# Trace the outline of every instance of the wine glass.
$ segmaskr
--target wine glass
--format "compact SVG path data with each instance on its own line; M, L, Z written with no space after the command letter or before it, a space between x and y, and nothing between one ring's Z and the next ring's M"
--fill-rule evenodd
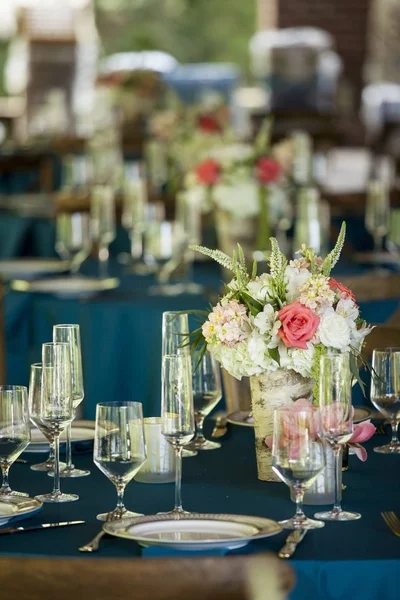
M392 209L390 215L390 227L387 239L387 246L390 252L391 252L397 256L397 258L400 258L400 209Z
M188 315L177 311L164 311L162 315L162 356L183 353L189 354L190 350L188 345L184 345L188 340L189 330Z
M112 512L97 515L97 519L102 521L130 517L140 516L140 513L128 511L124 505L124 494L125 488L139 470L146 460L146 450L143 425L142 403L133 402L111 402L109 403L99 403L96 408L96 419L94 449L94 463L112 482L116 486L118 499L116 507Z
M296 500L296 513L292 518L279 522L283 527L289 529L312 529L324 527L324 523L310 519L303 513L303 498L306 489L311 486L325 467L325 454L323 446L318 437L321 426L318 411L311 406L297 410L285 407L274 411L274 421L272 455L272 467L281 480L293 489Z
M76 410L83 400L84 396L83 378L81 348L80 330L80 326L76 324L58 324L53 327L53 341L67 343L69 347L71 376L72 401L74 413L73 419L76 415ZM78 469L72 464L71 423L66 426L66 467L62 472L60 476L63 478L76 477L81 477L89 475L91 471Z
M373 180L369 182L367 190L367 198L365 218L365 225L368 232L373 236L374 242L374 252L377 253L382 250L382 244L384 236L388 233L390 222L390 206L388 186L382 181L377 180Z
M114 193L112 187L104 185L97 185L92 189L91 210L91 231L92 239L98 243L99 250L98 254L100 262L100 276L107 277L108 272L109 246L116 236L115 211L115 204Z
M0 388L0 463L3 479L0 489L0 497L7 496L29 496L26 493L14 491L10 487L8 478L10 467L28 445L30 441L30 427L27 388L23 386L8 386L2 385Z
M203 426L205 418L214 408L218 403L222 397L222 391L219 365L210 352L206 351L199 361L198 356L193 355L192 366L192 380L194 411L196 426L196 434L194 438L186 447L186 449L197 450L213 450L221 447L220 443L205 439L203 430Z
M184 514L185 512L182 507L181 490L182 466L182 449L193 437L195 431L194 420L191 363L190 356L186 353L163 356L162 369L162 403L161 407L162 427L162 433L170 444L174 447L176 455L175 504L174 509L167 514Z
M349 356L346 352L342 354L330 354L320 357L320 408L322 429L321 436L333 449L335 462L334 466L335 476L335 502L332 510L314 514L315 518L330 521L346 521L359 519L362 515L353 512L345 511L341 508L341 487L342 449L353 435L353 415L354 411L351 402L351 385L352 379L350 369Z
M71 261L71 273L77 274L83 261L89 256L91 249L90 222L88 213L82 213L76 212L74 213L61 213L57 215L56 222L56 236L55 249L62 259Z
M47 428L42 426L40 418L41 411L42 363L36 363L31 365L30 374L29 392L28 396L29 412L30 420L43 434L48 439L50 446L50 450L48 458L44 462L33 465L30 468L35 471L50 472L54 472L54 462L55 458L54 441L54 437L51 432ZM65 463L60 462L60 469L65 468Z
M56 503L76 501L80 498L75 494L61 493L60 485L59 439L61 434L73 418L73 410L71 384L70 355L68 343L53 342L42 344L42 385L40 406L38 414L42 430L47 429L50 435L54 437L55 443L54 484L52 493L36 496L40 501L48 503Z
M395 454L400 453L400 444L397 434L398 426L400 419L400 348L387 348L373 350L372 363L371 386L371 401L384 417L390 421L392 428L392 438L389 444L373 448L375 452L387 454Z

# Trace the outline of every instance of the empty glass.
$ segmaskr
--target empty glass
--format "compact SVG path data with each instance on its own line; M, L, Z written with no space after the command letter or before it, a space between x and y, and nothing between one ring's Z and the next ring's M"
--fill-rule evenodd
M0 386L0 465L3 479L0 489L0 496L28 496L27 493L13 491L10 486L8 478L10 467L28 445L30 441L30 428L27 387L21 386Z
M143 426L142 404L135 402L112 402L108 403L99 403L96 408L96 419L93 462L110 480L116 486L118 498L116 508L108 513L97 515L97 519L104 521L118 518L140 516L140 513L135 513L127 510L124 504L124 494L126 486L139 470L146 460L146 450Z
M163 356L162 369L162 403L161 407L162 425L162 432L166 439L175 448L176 458L175 501L175 508L169 513L176 514L185 513L182 506L181 491L182 465L182 447L191 440L195 432L192 384L191 362L189 354L183 353Z
M89 256L92 244L90 232L90 226L89 213L61 213L57 215L56 222L56 238L55 249L62 259L71 261L71 272L74 274L78 273L81 265L85 259Z
M194 410L196 426L196 434L194 438L185 448L195 450L213 450L221 447L221 443L208 440L204 437L203 427L205 418L215 407L222 397L222 392L220 370L218 363L207 350L199 361L198 357L195 353L192 360L192 381Z
M116 236L115 209L115 204L114 193L112 187L104 185L98 185L93 187L92 191L91 208L91 231L92 239L98 243L98 253L100 264L100 276L107 277L108 272L109 246Z
M369 182L367 190L367 198L365 218L365 226L367 230L372 236L374 240L374 252L379 253L382 249L383 237L388 233L390 222L390 202L388 185L382 181L377 180L373 180Z
M322 356L320 360L320 397L319 401L321 418L321 436L333 449L335 460L335 502L332 510L315 514L315 518L330 521L346 521L358 519L362 516L355 512L344 511L341 507L341 485L342 451L343 446L349 441L353 434L353 409L351 401L351 386L352 378L350 370L349 356L347 353Z
M282 481L292 488L296 499L296 512L293 518L279 522L283 527L289 529L311 529L324 527L324 523L310 519L303 513L303 499L305 490L313 484L325 466L325 455L323 446L318 437L321 425L318 412L312 406L299 410L295 410L291 408L284 408L274 411L274 421L272 455L272 467Z
M59 439L61 434L73 418L73 412L69 344L57 342L42 344L42 386L40 406L38 413L38 418L43 429L47 429L55 441L54 485L52 493L36 496L41 502L55 503L76 501L80 498L75 494L66 494L61 492L60 483Z
M80 327L78 324L58 324L53 327L53 341L67 343L69 347L71 376L71 381L72 401L74 413L73 419L76 415L76 410L83 400L84 396L83 378L81 348ZM62 472L60 476L64 478L75 477L82 477L90 474L89 470L78 469L72 464L71 423L66 426L66 467Z
M390 421L392 428L392 438L389 444L373 448L375 452L387 454L395 454L400 453L400 444L397 434L400 417L400 348L387 348L385 349L374 349L372 359L371 388L371 401L384 417Z

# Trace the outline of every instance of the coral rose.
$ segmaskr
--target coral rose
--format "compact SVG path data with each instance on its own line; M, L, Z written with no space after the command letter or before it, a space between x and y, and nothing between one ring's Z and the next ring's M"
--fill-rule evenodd
M206 160L198 165L195 170L197 177L201 184L210 185L215 184L218 180L220 176L220 166L218 162L214 160L210 159Z
M282 167L276 160L265 157L261 157L256 163L256 176L261 183L273 183L277 181L281 175L282 171Z
M357 302L353 293L348 287L334 279L335 278L330 277L329 280L329 286L331 290L336 291L340 294L342 298L346 299L349 298L355 303Z
M277 315L283 326L277 332L286 346L304 349L308 349L306 342L312 339L320 323L320 318L316 315L307 307L297 301L286 306L279 311Z

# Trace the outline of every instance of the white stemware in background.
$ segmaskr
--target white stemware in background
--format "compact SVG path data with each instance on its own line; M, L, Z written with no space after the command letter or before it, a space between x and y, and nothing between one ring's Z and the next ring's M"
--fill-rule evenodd
M392 429L392 437L389 444L373 448L375 452L386 454L395 454L400 453L400 443L398 439L398 427L400 419L400 348L387 348L383 349L374 349L372 359L371 386L371 401L384 417L390 421Z
M334 466L335 478L335 501L332 510L315 513L315 518L327 521L348 521L358 519L362 516L358 513L343 510L341 506L341 485L342 451L343 447L353 435L353 410L351 399L352 378L350 368L349 357L347 353L339 354L323 355L320 360L320 395L319 402L321 417L321 437L332 447L335 460Z
M8 386L4 385L0 387L0 465L2 473L2 484L0 488L0 496L3 500L8 496L18 496L27 497L28 493L13 491L10 486L8 478L10 467L28 445L30 442L30 428L27 387L21 386Z
M395 255L400 262L400 209L392 209L390 213L390 226L386 244L389 251Z
M76 411L78 407L84 399L84 391L82 361L81 349L80 326L77 324L58 324L53 327L53 341L67 343L69 348L71 379L72 402L74 412L73 419L76 415ZM60 476L63 478L73 478L86 476L90 474L89 470L76 469L72 462L72 454L71 431L72 423L69 423L66 428L66 467L62 471Z
M76 213L61 213L56 216L56 236L55 249L62 259L71 261L71 273L76 274L78 273L81 265L90 254L92 243L90 231L90 221L88 213L74 212Z
M182 449L193 437L195 431L194 418L191 363L190 356L186 353L175 354L163 356L162 369L162 403L161 407L162 427L162 433L170 444L174 447L176 455L175 504L174 509L166 514L181 514L185 513L182 506L181 490L182 468Z
M372 235L374 242L374 251L376 254L382 251L383 239L389 230L390 220L390 205L389 190L388 186L385 182L377 180L373 180L368 183L366 208L365 217L365 226L368 232Z
M139 516L142 514L127 510L124 504L124 494L126 486L137 473L146 460L146 449L143 425L142 403L133 402L111 402L109 403L99 403L96 408L96 422L93 460L96 465L110 480L116 486L118 499L116 507L111 512L97 515L97 519L101 521Z
M116 236L115 201L113 187L105 185L97 185L92 188L91 209L91 234L93 241L96 241L98 245L98 253L100 264L100 276L105 278L108 274L109 246Z

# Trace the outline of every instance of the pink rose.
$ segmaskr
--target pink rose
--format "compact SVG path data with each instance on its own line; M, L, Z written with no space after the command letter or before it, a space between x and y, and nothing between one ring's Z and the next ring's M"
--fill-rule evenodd
M320 323L320 318L316 315L307 307L297 301L279 310L277 315L283 326L277 332L287 347L291 347L307 349L306 342L312 339Z

